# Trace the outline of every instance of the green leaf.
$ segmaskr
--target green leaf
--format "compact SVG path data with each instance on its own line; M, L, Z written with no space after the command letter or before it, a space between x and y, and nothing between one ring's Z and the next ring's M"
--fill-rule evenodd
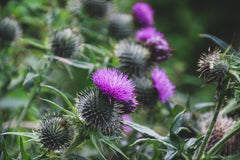
M239 72L238 72L235 70L230 69L229 72L233 77L234 75L234 77L238 82L239 84L240 82Z
M173 149L169 149L167 153L164 158L164 160L170 160L174 158L175 158L175 157L178 152L177 150Z
M119 153L127 159L129 159L121 150L110 141L106 139L102 138L98 140L101 142L102 142L106 144L114 150Z
M39 76L39 74L34 74L36 73L29 72L26 76L25 81L24 79L23 85L27 84L28 82L33 80L35 78Z
M90 136L94 146L98 151L100 155L101 155L104 160L107 160L102 153L102 152L98 146L96 138L97 137L93 134L90 135Z
M213 102L203 102L205 103L201 103L195 104L192 108L192 110L195 111L204 110L209 108L215 105L214 104Z
M153 143L157 142L157 143L161 142L159 140L150 138L143 138L136 140L133 144L129 145L131 146L135 145L139 143L145 143L143 142Z
M184 112L186 111L183 111L179 113L174 119L171 126L170 131L170 136L173 135L177 135L179 133L183 118Z
M1 137L0 138L1 142L0 140L1 144L1 149L3 149L2 154L1 156L0 154L1 158L3 158L5 160L12 160L12 159L8 152L7 152L5 140Z
M30 133L32 132L3 132L5 133L1 133L0 135L13 135L24 136L30 138L35 141L38 142L39 140L38 134L36 132Z
M93 70L95 65L91 63L86 62L73 59L69 59L61 57L55 56L51 56L51 57L49 56L45 56L51 58L52 58L66 64L77 68L86 69Z
M75 111L75 108L74 107L70 101L65 95L65 94L61 92L61 91L56 88L52 86L46 85L41 85L42 87L47 88L53 91L62 97L69 107L74 111Z
M30 156L27 154L24 148L22 137L20 137L20 149L22 157L22 159L27 160L31 160Z
M128 126L129 126L134 129L141 133L144 136L150 138L155 139L167 146L172 148L176 148L174 146L169 143L167 138L162 136L161 136L151 129L147 127L137 124L133 122L127 121L122 121L122 123Z
M54 102L51 101L46 99L40 98L40 99L49 103L55 106L56 107L69 115L75 116L73 115L75 114L65 109L59 105Z
M23 38L21 39L20 39L19 43L25 45L23 44L27 45L31 45L37 48L45 50L49 50L50 48L46 46L43 44L42 44L38 41L34 39L27 38Z
M228 47L231 46L220 39L212 35L208 34L200 34L200 37L206 38L210 39L222 48L222 49L227 50L229 48L229 53L235 55L238 53L233 49L235 48L232 47Z

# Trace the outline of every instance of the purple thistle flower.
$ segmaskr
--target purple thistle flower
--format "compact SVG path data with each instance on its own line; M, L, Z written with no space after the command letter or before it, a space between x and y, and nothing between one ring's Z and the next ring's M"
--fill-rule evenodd
M126 133L130 133L134 130L132 128L128 126L123 124L122 127L123 125L123 131ZM128 114L124 114L123 116L122 114L122 119L126 121L130 121L131 123L132 119L131 118Z
M148 28L144 28L136 32L136 39L139 41L147 41L147 40L152 38L153 37L158 36L162 37L160 36L164 36L162 33L158 32L157 31L155 27L146 27Z
M136 2L132 8L132 12L134 16L135 22L142 27L146 27L151 26L154 24L154 12L150 5L146 3L142 2L137 2L137 4Z
M151 60L156 61L158 61L162 62L168 59L172 56L171 53L172 49L170 47L168 42L163 34L159 35L161 36L154 36L149 39L146 41L146 45L147 45L151 53Z
M128 79L128 76L121 72L115 69L110 69L105 68L97 70L92 76L93 80L93 81L100 89L102 93L108 95L111 102L111 98L113 98L117 100L126 102L131 104L135 102L135 86L132 81Z
M166 76L166 71L163 69L159 70L159 68L157 67L153 70L152 75L153 83L153 87L155 87L157 89L158 93L158 98L160 99L161 103L165 103L166 102L172 97L174 93L175 87L170 80L169 81L167 74Z

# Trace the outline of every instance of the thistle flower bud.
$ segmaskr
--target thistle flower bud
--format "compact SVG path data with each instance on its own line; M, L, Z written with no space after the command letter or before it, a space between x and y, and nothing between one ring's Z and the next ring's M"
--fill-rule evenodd
M66 29L59 31L55 31L52 36L51 47L54 54L54 55L66 58L69 58L77 54L78 54L79 50L79 46L80 40L78 36L73 33L71 29Z
M217 81L218 82L222 80L227 74L229 69L229 66L227 60L223 59L221 56L221 52L220 50L216 50L211 53L205 54L203 54L198 63L198 65L199 69L197 71L201 72L200 75L201 77L203 74L205 80L207 84ZM210 48L209 51L210 53Z
M15 19L9 18L7 17L0 21L0 40L2 44L2 42L6 43L10 43L17 40L17 39L21 37L22 31L18 23Z
M156 88L153 87L153 81L150 79L144 76L140 77L134 77L133 81L136 86L137 101L145 107L149 108L153 108L156 104L158 99L158 93L156 89Z
M150 38L146 41L146 44L149 49L151 53L150 59L155 62L163 62L167 60L172 56L171 54L172 50L169 45L169 44L164 35L159 32L157 32L156 35Z
M84 8L87 13L89 16L99 18L104 17L107 13L107 1L105 0L85 0L84 3Z
M68 120L63 117L55 115L47 115L41 120L40 125L40 129L38 130L40 142L42 144L43 148L45 148L49 151L53 151L61 149L68 147L73 139L74 134L74 130L73 129L70 125L68 121Z
M138 25L142 27L148 27L153 25L154 23L154 12L150 5L146 3L142 2L138 2L132 7L132 11L136 25Z
M129 37L133 32L132 18L131 15L119 13L117 13L110 17L108 31L109 29L109 34L113 37L119 40L122 39Z
M92 130L91 129L99 131L105 135L112 136L118 135L120 134L122 129L121 124L121 119L118 108L120 104L116 101L110 102L108 98L108 96L101 94L100 90L97 88L92 88L79 93L78 97L76 101L78 108L78 112L80 117L83 121L88 129Z
M212 132L209 139L207 146L206 151L208 151L225 136L226 133L232 129L235 123L231 118L220 116L217 120L215 124ZM240 133L238 133L238 134L229 139L225 144L223 151L222 150L221 155L226 156L236 153L239 151L240 143L239 144ZM207 131L207 129L209 126L210 122L210 118L208 118L205 123L205 126L202 126L202 128L203 132Z
M119 59L121 63L121 67L122 67L124 71L130 75L140 75L141 73L149 71L151 69L151 65L149 61L148 60L150 56L150 53L148 49L139 44L126 40L122 40L116 45L115 49L115 53Z

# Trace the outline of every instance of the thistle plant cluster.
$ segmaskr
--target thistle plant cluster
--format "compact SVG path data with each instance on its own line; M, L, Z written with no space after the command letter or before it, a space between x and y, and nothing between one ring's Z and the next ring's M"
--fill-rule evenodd
M0 159L11 159L15 157L22 159L86 159L145 159L192 159L196 160L205 159L221 159L235 154L239 157L240 141L240 121L230 114L239 110L240 86L240 63L239 52L218 38L211 35L200 35L216 42L219 48L213 50L208 49L207 53L202 54L197 64L200 77L204 79L205 85L212 85L217 88L213 103L202 103L191 106L190 98L186 100L186 105L172 98L176 91L176 87L169 78L163 66L174 55L172 46L165 35L156 28L153 8L147 2L137 2L131 6L130 14L119 11L115 5L122 2L107 0L62 0L64 1L49 2L40 12L53 11L46 14L46 36L42 39L35 33L39 39L29 38L23 32L29 19L24 19L23 29L16 19L8 17L0 20L0 71L4 73L0 75L0 105L6 106L6 102L13 106L15 102L11 100L12 95L23 96L24 102L18 100L16 106L22 106L11 115L5 115L6 109L1 114L2 116L17 117L10 123L4 121L0 120ZM12 144L6 141L10 139L14 138L6 135L15 135L30 138L30 141L20 138L20 143L8 148ZM146 118L148 124L156 124L163 120L164 125L147 127L134 122L142 123ZM35 60L28 64L31 60L30 51L35 53ZM27 123L37 117L41 117L39 122ZM206 109L209 113L206 118L200 109ZM149 119L156 118L158 122L151 123ZM38 144L29 147L29 142ZM64 18L65 24L59 27ZM27 127L31 128L33 132L29 131ZM11 123L16 126L12 127ZM31 156L27 151L31 152Z
M129 39L121 40L115 47L115 55L119 58L121 69L126 73L133 78L136 88L137 99L141 105L152 108L156 105L157 97L163 104L170 100L174 93L175 87L169 79L164 69L159 69L158 65L168 60L171 56L172 49L169 43L165 37L163 33L159 32L154 26L154 12L150 5L146 3L142 2L137 2L132 8L132 12L134 19L135 25L142 28L136 32L136 39Z

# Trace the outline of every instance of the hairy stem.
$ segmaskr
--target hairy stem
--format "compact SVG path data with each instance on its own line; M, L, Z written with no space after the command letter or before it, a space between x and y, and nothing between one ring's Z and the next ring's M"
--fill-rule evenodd
M207 132L204 137L203 141L200 147L200 149L197 156L196 160L200 160L202 157L202 156L206 149L207 143L211 134L212 134L212 131L217 119L219 113L224 101L224 96L220 95L218 101L216 105L215 112L209 127Z

